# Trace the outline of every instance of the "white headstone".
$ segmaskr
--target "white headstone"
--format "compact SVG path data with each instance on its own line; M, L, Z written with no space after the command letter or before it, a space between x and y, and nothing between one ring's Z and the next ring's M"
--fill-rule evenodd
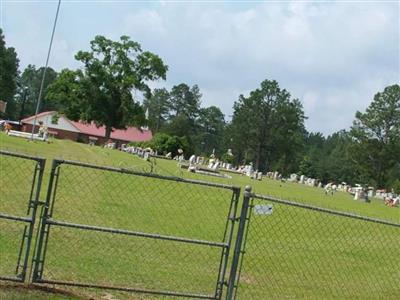
M298 175L294 173L295 174L291 174L290 177L290 181L295 182L297 182L298 178Z
M370 198L374 197L374 193L375 195L374 190L370 189L369 191L368 189L368 197Z

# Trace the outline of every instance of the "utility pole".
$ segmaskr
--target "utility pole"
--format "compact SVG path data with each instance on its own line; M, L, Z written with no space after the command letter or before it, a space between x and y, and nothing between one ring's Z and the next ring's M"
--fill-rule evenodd
M58 3L55 19L54 21L52 33L50 42L46 61L45 67L43 71L43 75L42 77L40 89L36 107L35 116L33 123L31 135L31 140L33 140L33 137L35 129L37 119L37 115L39 112L44 83L47 69L48 69L48 64L50 56L53 40L57 22L60 7L61 1L62 0L59 0Z

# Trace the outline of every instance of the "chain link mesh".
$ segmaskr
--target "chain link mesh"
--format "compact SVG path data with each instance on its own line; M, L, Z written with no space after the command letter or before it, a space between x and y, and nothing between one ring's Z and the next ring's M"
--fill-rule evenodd
M142 174L122 171L106 168L71 164L66 162L59 164L55 178L56 182L49 209L50 227L44 258L42 280L92 284L115 287L123 287L201 295L214 298L221 287L227 262L226 252L230 243L239 192L237 188L208 183L200 184L182 179L149 174Z
M251 201L247 231L236 298L243 299L400 299L400 274L400 224L387 225L342 215L312 209L301 205L295 206L268 200L262 197L255 196Z
M5 219L0 218L0 277L7 277L12 278L18 275L17 269L18 265L18 261L22 237L25 230L25 224L21 222L17 222L13 220Z
M125 166L118 164L113 168L60 161L53 183L54 190L48 196L49 209L43 216L43 238L36 262L38 282L108 287L150 292L172 293L220 299L223 282L227 281L233 259L233 245L237 238L233 226L240 212L237 208L239 188L210 183L200 183L178 177L165 177L158 175L164 171L156 166ZM243 241L235 297L242 299L400 299L400 255L400 224L359 217L345 213L265 196L252 194ZM6 154L2 151L0 157L0 278L22 280L20 276L24 262L28 256L27 237L34 215L32 207L36 192L41 183L38 179L38 159ZM130 298L129 294L113 291L94 292L88 288L96 299L100 293L119 298ZM162 296L143 294L134 298L164 298ZM139 171L156 172L151 174Z
M27 265L27 257L29 253L30 240L32 236L33 225L35 217L35 213L33 208L36 204L36 192L38 188L39 164L40 159L27 157L15 153L11 153L4 151L0 151L0 277L4 279L11 279L23 281Z
M32 186L35 174L35 169L38 161L12 156L10 156L0 152L0 195L1 199L0 204L0 212L12 215L24 217L27 215L27 210L29 202L31 198Z

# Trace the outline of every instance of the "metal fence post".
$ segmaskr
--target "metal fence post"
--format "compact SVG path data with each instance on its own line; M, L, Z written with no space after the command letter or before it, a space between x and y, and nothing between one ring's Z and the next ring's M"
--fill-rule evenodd
M250 200L251 196L251 186L246 186L245 188L242 206L241 212L239 220L239 226L237 235L231 267L227 291L227 295L226 300L232 300L234 296L234 292L235 288L237 271L239 263L244 234L246 226L246 222L249 205Z
M28 230L26 252L23 264L23 269L21 275L22 280L25 281L28 264L29 256L30 251L33 238L36 215L37 208L39 204L40 200L40 193L42 185L45 166L46 161L47 160L43 159L38 160L35 172L38 172L37 182L34 182L36 190L35 192L34 199L30 199L28 210L28 214L32 210L31 216L32 220ZM28 280L29 282L29 277Z
M44 261L43 252L45 252L46 242L46 236L48 233L48 228L47 220L49 216L49 209L50 207L54 183L54 179L57 175L57 169L59 165L59 161L53 160L46 198L46 202L45 202L43 210L43 214L41 217L40 224L38 228L37 247L35 250L36 252L33 257L33 264L34 264L32 281L36 282L41 279L43 266Z

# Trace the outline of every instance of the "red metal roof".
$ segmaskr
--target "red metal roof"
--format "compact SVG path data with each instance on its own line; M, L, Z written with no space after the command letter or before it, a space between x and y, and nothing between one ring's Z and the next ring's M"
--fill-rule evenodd
M121 140L129 142L136 141L147 141L152 139L152 134L151 130L142 130L135 127L128 127L126 130L114 129L111 135L111 139ZM64 118L68 121L82 133L92 136L101 137L105 137L105 126L98 127L93 123L76 122L69 120L64 114ZM43 112L38 114L37 117L39 117L54 113L54 111ZM20 121L23 123L25 123L34 119L35 117L34 115ZM51 127L49 125L49 130Z
M152 132L149 130L141 130L135 127L128 127L126 130L114 129L111 135L111 139L114 139L126 141L146 141L151 140L152 136ZM94 123L90 123L76 122L72 121L71 123L80 131L85 134L92 136L105 137L105 126L97 127Z

